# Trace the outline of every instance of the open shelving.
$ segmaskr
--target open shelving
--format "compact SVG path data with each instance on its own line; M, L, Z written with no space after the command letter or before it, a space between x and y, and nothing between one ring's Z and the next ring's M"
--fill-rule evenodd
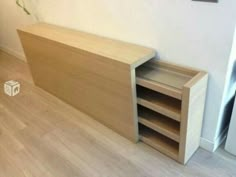
M141 106L138 106L138 113L139 123L148 127L164 135L177 142L179 142L180 138L180 123L169 118L156 112Z
M204 108L208 76L205 72L196 70L188 67L184 67L158 60L150 60L136 69L136 80L137 102L138 110L139 132L140 140L176 160L184 164L185 164L194 153L199 146Z
M170 156L171 157L176 160L178 159L179 148L179 144L176 142L172 140L167 138L161 134L156 132L153 130L145 126L141 125L139 127L140 135L140 139L147 144L155 148L165 154Z
M138 104L153 110L161 113L175 120L180 121L181 107L181 101L159 93L155 91L145 88L141 86L137 86L137 95L138 99L137 100Z

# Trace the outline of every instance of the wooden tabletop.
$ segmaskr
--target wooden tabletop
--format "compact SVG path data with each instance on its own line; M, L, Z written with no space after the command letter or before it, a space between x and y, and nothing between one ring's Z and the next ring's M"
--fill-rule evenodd
M26 27L19 30L19 31L28 33L45 38L50 40L55 41L76 49L80 49L94 53L98 55L106 57L126 64L131 65L131 67L136 67L150 59L156 56L155 50L145 47L116 40L111 39L75 30L62 27L44 23L37 23Z

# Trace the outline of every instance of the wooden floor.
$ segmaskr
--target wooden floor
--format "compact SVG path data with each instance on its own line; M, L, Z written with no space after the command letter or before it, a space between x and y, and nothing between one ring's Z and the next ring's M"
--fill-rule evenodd
M33 85L32 79L25 63L5 53L0 51L0 177L105 177L190 177L236 177L236 162L235 158L229 155L221 155L226 152L222 152L213 154L201 149L200 148L186 166L181 165L172 160L142 143L134 144L128 140L122 137L85 115ZM3 82L14 79L21 83L21 93L14 97L10 97L4 94L3 89Z

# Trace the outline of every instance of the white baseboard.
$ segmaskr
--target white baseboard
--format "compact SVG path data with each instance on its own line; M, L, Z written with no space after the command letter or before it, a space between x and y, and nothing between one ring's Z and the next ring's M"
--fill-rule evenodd
M213 152L214 152L214 142L208 140L204 138L201 138L200 143L200 147L208 151Z
M7 53L16 57L17 58L22 60L26 62L26 58L24 54L16 51L12 49L11 49L8 47L0 45L0 50L1 50Z
M215 151L222 143L226 138L228 130L228 127L226 127L222 133L216 138L214 142L208 140L204 138L201 138L200 143L200 147L206 150L211 152L215 152Z

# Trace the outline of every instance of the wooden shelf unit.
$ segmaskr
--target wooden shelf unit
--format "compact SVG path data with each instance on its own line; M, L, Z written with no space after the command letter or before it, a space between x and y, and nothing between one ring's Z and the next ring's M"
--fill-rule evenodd
M136 143L139 139L178 161L185 164L199 146L200 137L206 90L207 86L207 73L190 68L184 67L161 61L152 60L156 55L156 51L150 48L107 38L84 32L44 23L36 23L18 30L21 41L34 81L36 85L97 120L123 136Z
M139 125L140 140L181 163L185 164L199 147L202 123L207 85L208 75L206 72L200 71L190 68L180 66L159 60L150 60L136 69L136 83Z

